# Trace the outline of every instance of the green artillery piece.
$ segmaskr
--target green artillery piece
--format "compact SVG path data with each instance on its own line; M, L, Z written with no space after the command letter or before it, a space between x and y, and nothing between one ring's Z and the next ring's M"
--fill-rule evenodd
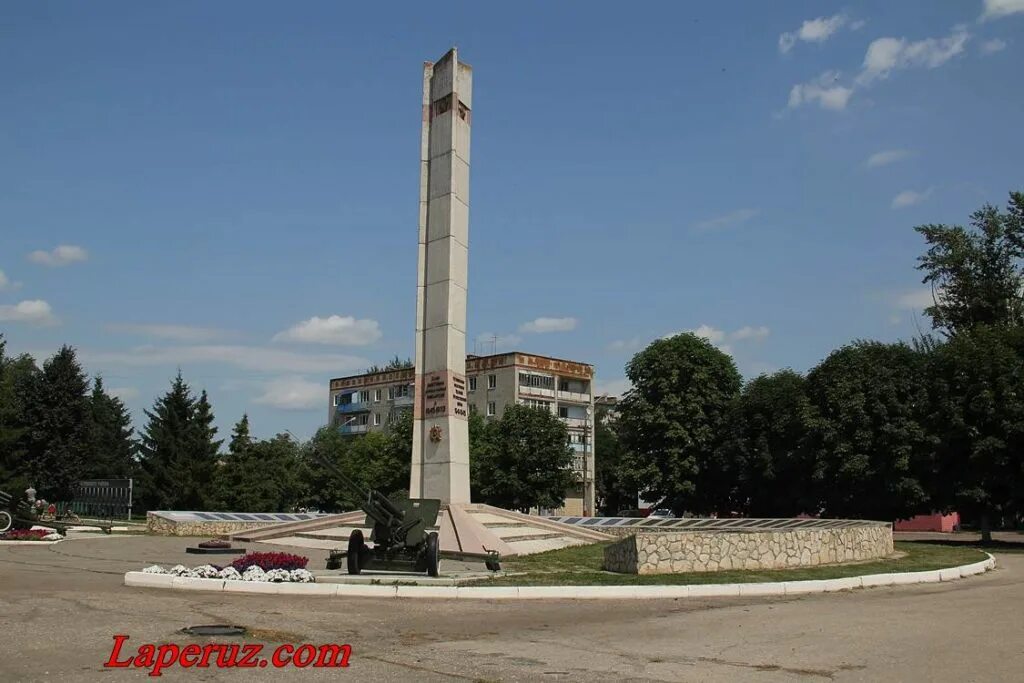
M335 550L330 553L326 569L340 569L342 557L346 559L348 573L355 575L365 569L425 572L433 578L439 575L439 545L437 532L427 530L436 524L441 502L437 499L412 499L392 501L379 491L362 488L340 470L335 464L325 457L315 453L316 461L331 472L350 491L362 501L360 507L367 514L366 523L373 526L371 547L365 543L362 530L356 529L350 535L347 550Z
M42 510L37 511L33 504L35 500L20 499L15 502L12 495L0 490L0 533L13 529L28 529L37 524L56 529L58 532L65 533L70 526L84 526L98 528L110 535L112 524L89 522L83 522L69 508L50 517Z

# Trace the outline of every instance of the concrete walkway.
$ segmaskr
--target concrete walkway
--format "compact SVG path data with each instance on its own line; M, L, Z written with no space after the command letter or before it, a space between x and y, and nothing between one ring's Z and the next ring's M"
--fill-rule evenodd
M1024 667L1024 554L997 554L998 569L966 581L798 597L619 602L543 601L516 602L480 601L458 602L352 598L329 600L310 598L281 599L258 595L188 593L123 587L123 572L148 564L195 563L183 548L196 539L112 536L67 541L49 547L0 547L0 680L138 680L141 671L104 671L115 633L129 634L131 642L194 642L176 632L186 624L235 623L266 630L263 639L321 643L351 643L353 650L349 671L276 669L237 671L211 669L168 672L169 680L287 679L336 680L346 675L355 680L474 680L841 681L1015 681Z

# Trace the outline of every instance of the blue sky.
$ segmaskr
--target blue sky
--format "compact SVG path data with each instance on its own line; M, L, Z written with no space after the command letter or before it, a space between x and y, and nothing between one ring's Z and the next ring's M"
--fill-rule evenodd
M921 325L922 289L914 265L923 245L911 227L926 222L962 222L982 203L1004 204L1008 190L1022 188L1024 94L1018 86L1024 50L1024 0L974 0L961 2L497 3L7 3L0 13L0 324L12 350L47 356L65 341L77 347L87 368L123 396L138 420L180 366L188 383L209 390L223 432L246 411L258 436L287 429L308 436L327 416L326 380L413 350L421 62L439 57L454 43L474 69L469 328L471 338L498 336L499 350L511 348L593 362L601 389L622 390L625 361L646 342L675 331L698 330L732 353L745 376L785 367L808 370L834 348L855 338L906 339Z

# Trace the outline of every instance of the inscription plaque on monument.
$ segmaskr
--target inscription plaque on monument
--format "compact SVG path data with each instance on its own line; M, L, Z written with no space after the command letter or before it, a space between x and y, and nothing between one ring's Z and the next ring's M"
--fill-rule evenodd
M460 417L464 419L468 417L466 382L464 376L445 371L426 374L423 379L422 402L422 417L431 418L453 416Z

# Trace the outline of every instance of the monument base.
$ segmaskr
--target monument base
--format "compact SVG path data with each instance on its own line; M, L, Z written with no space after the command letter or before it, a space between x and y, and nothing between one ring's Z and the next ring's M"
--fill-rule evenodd
M470 503L443 505L437 524L442 559L476 560L483 563L493 551L497 551L502 560L571 546L615 540L610 534L545 518L502 509L489 505ZM370 526L366 524L366 515L361 510L328 516L301 524L290 523L235 533L231 538L236 541L263 542L309 550L318 549L328 551L344 548L353 530L361 528L368 539Z

